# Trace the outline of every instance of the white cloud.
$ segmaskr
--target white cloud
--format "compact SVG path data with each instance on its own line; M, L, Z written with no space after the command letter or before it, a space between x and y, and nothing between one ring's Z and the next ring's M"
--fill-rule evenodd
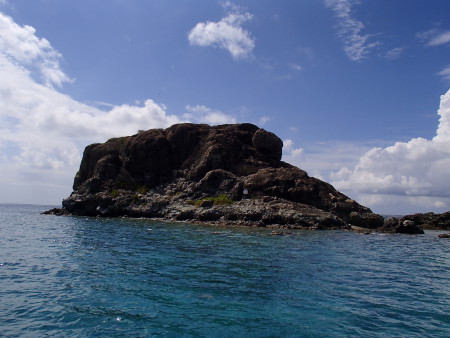
M361 33L365 27L363 23L352 16L352 5L353 1L349 0L325 0L325 5L333 10L338 21L338 35L343 43L346 55L353 61L360 61L367 57L367 55L371 49L380 45L378 41L370 42L371 35Z
M235 60L247 58L251 55L255 45L255 41L249 32L242 28L242 24L252 19L253 15L247 12L243 12L239 7L228 2L223 5L228 9L227 16L223 18L218 22L212 22L210 21L197 23L193 29L189 32L188 37L190 44L200 46L212 46L227 50Z
M2 75L0 79L0 95L2 107L0 114L1 120L15 120L14 127L20 131L32 132L37 135L62 137L79 140L86 139L99 140L118 135L134 133L139 129L147 127L157 127L166 126L180 121L177 117L167 115L162 107L151 100L146 100L143 106L132 106L128 105L114 106L106 111L75 101L68 96L60 93L52 88L47 87L35 82L26 70L10 62L9 59L0 54L0 70Z
M224 113L218 110L212 109L208 107L201 105L192 106L187 104L186 109L188 112L182 115L183 119L198 123L206 123L211 125L228 124L236 123L237 122L236 118L230 115Z
M353 168L344 167L330 176L336 188L360 194L365 194L367 200L370 195L386 195L411 197L418 203L426 200L429 205L450 207L450 172L447 168L450 168L450 90L442 96L439 111L440 119L436 134L433 139L415 138L407 142L398 142L391 146L384 148L373 148L364 154Z
M70 81L70 78L61 70L59 62L62 56L58 51L53 48L48 40L35 36L36 30L32 27L27 25L21 26L15 23L12 18L0 12L0 49L4 55L8 56L14 62L25 65L31 70L36 69L47 86L55 85L60 86L65 82Z
M450 89L447 93L441 96L440 106L438 112L439 117L440 115L439 123L436 134L432 141L440 144L440 142L450 142Z

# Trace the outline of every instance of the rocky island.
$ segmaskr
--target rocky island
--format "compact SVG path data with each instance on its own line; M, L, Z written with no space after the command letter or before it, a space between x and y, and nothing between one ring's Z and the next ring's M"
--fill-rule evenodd
M123 216L241 226L278 227L309 229L358 229L362 231L374 229L380 231L396 233L424 233L412 220L385 219L336 190L332 185L310 176L304 171L281 160L283 143L276 135L252 124L234 124L214 126L186 123L174 125L166 129L153 129L139 132L135 135L111 139L104 143L90 145L85 148L79 170L75 177L72 194L62 202L62 209L53 209L47 213L92 216L119 217Z

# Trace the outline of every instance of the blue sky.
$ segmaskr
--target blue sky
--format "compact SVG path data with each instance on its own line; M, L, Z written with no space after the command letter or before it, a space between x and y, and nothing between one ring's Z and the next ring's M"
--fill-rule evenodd
M185 121L213 124L251 122L277 134L284 140L284 160L307 170L310 175L326 180L351 197L381 213L394 214L428 211L440 212L450 210L450 21L450 2L446 0L301 0L206 1L198 0L114 0L108 1L0 0L0 170L0 202L56 204L70 194L73 178L78 168L84 146L116 136L131 135L142 129L158 128Z

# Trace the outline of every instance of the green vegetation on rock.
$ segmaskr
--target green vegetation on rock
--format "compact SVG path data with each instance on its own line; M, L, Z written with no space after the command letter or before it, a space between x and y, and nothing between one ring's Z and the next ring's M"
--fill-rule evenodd
M188 202L189 204L194 205L198 208L203 202L207 201L211 201L213 205L228 205L233 203L233 201L229 196L225 194L222 194L215 197L207 197L197 200L192 200Z

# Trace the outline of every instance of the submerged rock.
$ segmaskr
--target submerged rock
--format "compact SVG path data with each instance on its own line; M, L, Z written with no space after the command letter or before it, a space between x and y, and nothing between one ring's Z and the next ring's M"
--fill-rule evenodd
M236 124L213 126L186 123L175 125L169 128L144 131L132 136L111 139L104 143L88 145L85 149L79 170L74 180L73 193L63 201L63 210L75 215L144 217L235 225L319 229L350 229L351 225L372 229L383 227L383 218L343 194L327 183L310 176L304 171L281 160L283 141L274 134L251 124Z
M71 214L67 209L61 208L52 208L52 209L42 212L42 214L49 215L66 216L71 215Z

